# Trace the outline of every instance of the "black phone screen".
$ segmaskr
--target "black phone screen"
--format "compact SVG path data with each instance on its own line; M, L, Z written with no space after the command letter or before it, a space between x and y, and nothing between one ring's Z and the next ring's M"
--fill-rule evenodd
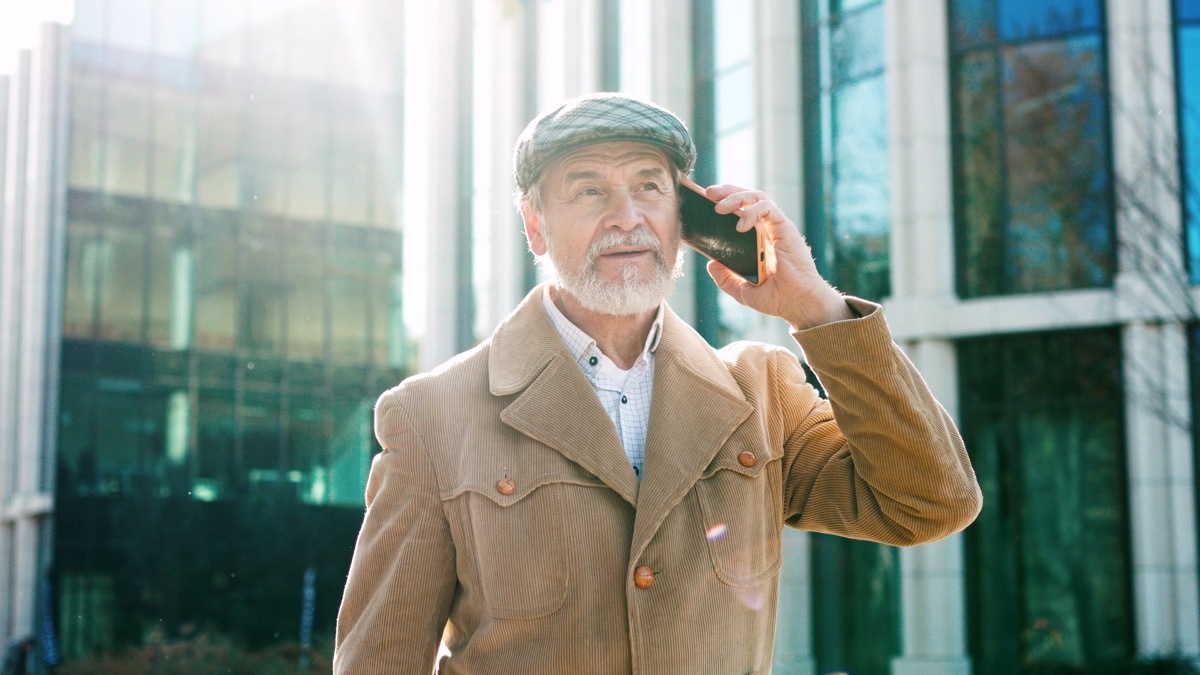
M753 229L746 232L739 232L735 229L740 217L733 214L720 214L715 211L713 202L706 197L681 184L682 201L680 212L683 240L704 255L722 264L751 283L758 283L759 259L758 232Z

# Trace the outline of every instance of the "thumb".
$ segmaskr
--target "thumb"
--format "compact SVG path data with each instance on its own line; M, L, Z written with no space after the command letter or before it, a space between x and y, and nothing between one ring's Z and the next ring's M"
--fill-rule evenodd
M743 293L754 286L721 263L710 260L705 268L720 290L729 295L742 304L746 304L743 298Z

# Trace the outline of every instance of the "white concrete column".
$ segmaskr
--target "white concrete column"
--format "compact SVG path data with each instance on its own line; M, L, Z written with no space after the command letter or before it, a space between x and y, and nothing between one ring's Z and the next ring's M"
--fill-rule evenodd
M813 650L812 625L812 586L810 533L785 529L783 536L783 563L780 575L778 614L772 672L782 675L816 675L816 662Z
M1195 510L1195 471L1189 421L1188 373L1179 364L1188 363L1186 329L1182 324L1156 324L1134 323L1125 327L1123 336L1130 517L1136 646L1139 656L1184 655L1200 660L1200 591L1197 584L1197 520Z
M904 654L892 662L892 674L897 675L968 675L972 670L967 652L965 579L963 537L959 534L936 542L901 550L902 645ZM957 417L958 394L955 349L950 341L928 340L908 346L910 356L936 397L953 417Z
M651 98L655 102L673 111L690 126L694 114L693 89L693 65L690 56L693 52L692 17L692 3L688 0L660 0L649 5L652 34L654 38L650 43Z
M954 303L954 242L947 21L945 4L908 0L884 0L885 75L888 99L888 138L891 211L890 254L892 297L885 303L889 316L898 322L919 325L937 324L937 317L952 311ZM901 551L901 582L903 654L891 663L895 675L964 674L971 670L967 649L962 536L957 535L935 543ZM939 400L956 417L958 396L955 351L950 341L928 340L908 346L909 354Z
M966 600L963 582L963 542L960 534L933 543L901 550L902 598L902 632L903 656L892 661L892 674L897 675L965 675L971 673L971 663L966 653L965 618Z
M405 45L404 108L406 135L404 140L403 259L405 318L409 334L417 341L417 369L426 371L457 354L458 304L456 259L458 218L465 216L461 202L473 187L463 179L464 121L463 78L470 78L472 48L470 31L463 30L463 16L470 16L471 0L450 0L434 3L406 0L404 26Z
M599 0L573 0L566 5L566 29L567 49L563 56L566 62L566 79L565 86L567 96L576 96L600 90L602 86L601 7Z
M537 49L537 71L538 113L543 112L556 106L566 99L598 90L601 82L600 23L598 0L538 0L536 9L538 16L538 33L533 39Z
M13 305L7 301L12 284L9 276L15 270L11 260L13 246L7 213L9 205L6 196L8 192L9 161L10 95L11 77L0 74L0 420L9 419L11 407L10 374L15 353L9 343L11 318L5 308ZM0 424L0 639L7 643L7 639L13 637L10 627L13 608L12 560L13 552L14 524L6 512L14 490L12 478L15 474L15 450L9 425Z
M28 200L27 168L31 67L31 53L25 50L18 57L5 112L7 137L5 162L6 196L0 233L0 421L0 470L0 514L5 526L1 532L6 539L4 547L10 554L0 561L0 590L4 637L11 638L27 635L32 625L32 596L28 585L34 549L27 546L30 514L23 507L29 454L23 446L22 427L28 424L29 406L22 406L21 376L22 346L21 307L28 268L24 263L24 237L26 233L26 204ZM40 429L39 421L34 421L35 429Z
M54 433L56 428L65 219L66 63L69 46L65 27L45 24L35 49L21 54L7 105L3 224L0 228L0 361L0 465L4 472L0 479L0 550L5 551L5 562L0 563L0 595L8 596L0 609L4 637L27 636L36 633L38 579L49 562L40 543L48 537L53 503Z
M1112 0L1108 3L1110 100L1118 254L1117 295L1119 310L1134 316L1197 316L1197 307L1191 300L1184 258L1180 202L1173 42L1170 0L1150 0L1138 4Z
M512 151L516 138L527 123L525 105L527 89L535 84L525 81L525 63L534 53L533 37L524 35L525 13L531 10L515 5L507 8L491 0L475 0L476 22L476 69L480 74L475 83L476 237L476 336L488 336L504 317L515 308L524 295L523 279L526 260L532 258L523 235L521 220L512 200L515 188L512 166Z
M1126 417L1136 645L1139 656L1182 654L1200 661L1200 605L1197 572L1197 525L1188 377L1188 349L1185 323L1200 316L1188 282L1181 244L1180 202L1172 20L1170 0L1130 3L1113 0L1108 1L1109 57L1118 248L1117 304L1120 310L1133 317L1169 317L1165 323L1135 321L1124 328L1123 340L1126 393Z
M0 216L0 420L8 420L0 426L0 458L4 472L0 474L0 497L12 497L18 490L17 441L19 405L17 387L17 376L20 359L20 317L19 313L24 267L22 260L26 194L26 161L28 142L28 112L30 65L29 52L22 52L18 58L3 116L6 120L5 199Z
M619 91L634 97L652 100L662 105L667 103L656 99L657 73L668 64L659 61L665 45L657 43L656 37L663 34L662 30L673 31L677 37L679 30L688 28L690 24L684 20L691 15L689 7L681 20L677 19L675 27L659 24L663 11L663 7L656 7L641 0L616 0L618 7L618 29ZM691 54L690 50L675 54Z
M884 0L885 77L887 90L889 172L891 205L890 256L892 299L886 303L891 317L912 312L928 324L931 314L948 312L954 300L954 241L950 107L948 73L947 17L945 3L930 3L919 0Z

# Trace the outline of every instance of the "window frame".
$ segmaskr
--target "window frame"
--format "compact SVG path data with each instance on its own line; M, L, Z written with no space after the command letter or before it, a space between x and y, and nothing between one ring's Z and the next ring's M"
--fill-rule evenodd
M984 42L958 47L956 43L956 5L962 0L946 0L949 84L952 188L952 214L954 226L955 292L960 299L973 299L1099 288L1112 288L1116 281L1118 259L1116 182L1117 178L1114 165L1113 129L1107 7L1103 0L1093 0L1097 6L1097 25L1094 30L1076 28L1006 40L999 24L1002 0L991 0L991 10L996 22L996 35ZM1004 50L1045 42L1061 43L1092 34L1100 41L1096 48L1104 116L1103 130L1105 148L1103 163L1107 178L1104 194L1107 216L1102 224L1107 243L1102 260L1098 261L1107 279L1098 286L1069 283L1060 287L1020 289L1005 268L1011 264L1010 246L1012 218L1009 163L1005 155L1008 148L1008 129L1004 93ZM971 236L964 212L964 201L966 197L963 151L962 114L957 95L962 79L962 62L967 55L990 53L996 81L994 102L989 109L995 113L998 157L995 167L998 180L996 200L992 207L998 215L1000 261L1001 269L995 278L977 282L982 288L972 288L969 276ZM1086 231L1081 220L1074 226Z

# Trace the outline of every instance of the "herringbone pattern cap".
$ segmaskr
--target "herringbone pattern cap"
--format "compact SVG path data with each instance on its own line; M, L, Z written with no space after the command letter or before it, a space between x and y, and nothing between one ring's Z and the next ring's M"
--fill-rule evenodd
M608 141L631 141L645 143L662 149L676 168L687 175L695 164L696 150L687 128L679 118L669 111L657 105L617 93L595 93L568 100L557 108L538 117L529 123L516 142L513 159L516 183L520 192L527 192L550 161L566 153L584 146Z

